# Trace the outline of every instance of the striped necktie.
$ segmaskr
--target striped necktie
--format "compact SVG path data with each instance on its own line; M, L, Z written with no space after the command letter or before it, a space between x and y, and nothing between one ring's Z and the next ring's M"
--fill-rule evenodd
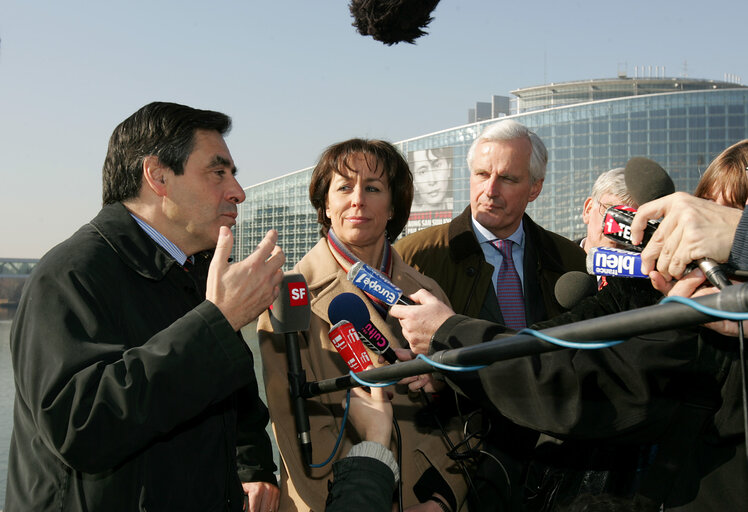
M187 258L182 266L185 271L189 273L189 272L193 272L195 267L194 262L193 262L191 257L187 257Z
M513 262L512 253L512 246L513 242L510 240L495 240L490 243L502 254L503 259L498 272L496 287L496 292L499 305L505 326L515 330L518 330L526 327L526 323L524 307L524 301L521 282Z

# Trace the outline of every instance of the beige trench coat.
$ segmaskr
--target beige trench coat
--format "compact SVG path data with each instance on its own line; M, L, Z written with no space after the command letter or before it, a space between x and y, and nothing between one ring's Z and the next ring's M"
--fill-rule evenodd
M259 319L258 328L268 405L273 429L281 456L281 510L323 512L327 493L327 482L332 479L332 463L345 456L351 447L360 440L351 426L347 427L334 461L320 469L306 469L301 458L289 393L284 335L273 334L268 315L264 313ZM393 347L407 347L407 342L402 337L398 321L390 316L386 322L374 309L361 291L347 281L345 273L330 253L326 240L322 239L293 269L305 276L309 289L312 313L310 329L300 337L302 363L308 382L348 374L348 368L328 339L329 328L328 307L333 298L344 292L355 293L365 301L374 324L386 337ZM412 488L425 470L434 465L449 485L459 504L465 499L466 483L456 464L446 456L448 447L438 430L418 430L414 422L414 415L422 406L420 395L408 392L406 386L394 386L393 408L402 433L403 452L401 469L405 507L418 504ZM343 413L344 390L323 395L307 400L314 464L324 461L332 451L339 429ZM404 264L401 258L393 251L393 282L408 295L423 287L448 304L446 296L434 281ZM459 442L459 426L456 421L447 430L453 443ZM390 448L396 453L394 435ZM376 365L378 356L370 354Z

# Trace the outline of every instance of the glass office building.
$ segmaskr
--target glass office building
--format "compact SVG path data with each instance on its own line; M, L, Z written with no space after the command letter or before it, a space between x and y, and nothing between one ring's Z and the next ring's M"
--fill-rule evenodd
M549 150L549 161L542 193L527 209L528 214L543 227L570 238L580 237L586 230L581 218L582 205L598 175L603 171L622 166L633 156L645 156L654 160L669 172L679 190L691 192L709 162L728 146L748 137L748 87L732 83L688 79L636 79L621 78L556 84L511 91L517 99L511 118L529 127L541 137ZM412 214L405 233L448 221L469 206L469 172L465 158L470 145L485 126L499 119L491 119L412 138L395 143L408 160L414 175L416 190ZM312 171L311 167L245 189L248 198L241 206L237 227L235 257L244 258L252 251L268 229L279 230L279 242L287 256L287 269L294 265L320 238L316 215L308 200L308 186Z

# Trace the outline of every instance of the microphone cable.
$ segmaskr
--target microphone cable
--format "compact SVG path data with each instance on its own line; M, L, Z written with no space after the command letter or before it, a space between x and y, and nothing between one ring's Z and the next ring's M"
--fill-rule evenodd
M345 429L349 408L350 402L350 390L347 390L346 397L346 405L340 427L338 436L336 440L335 444L329 457L323 462L319 464L309 464L309 468L319 468L323 467L329 463L334 457L338 449L342 439L343 433Z
M431 410L431 416L438 427L444 440L449 448L447 455L459 465L470 491L477 497L478 495L469 472L462 459L456 457L452 457L449 453L456 453L457 448L452 441L447 432L436 411L433 406L433 403L425 390L421 387L421 397L425 404L427 409Z

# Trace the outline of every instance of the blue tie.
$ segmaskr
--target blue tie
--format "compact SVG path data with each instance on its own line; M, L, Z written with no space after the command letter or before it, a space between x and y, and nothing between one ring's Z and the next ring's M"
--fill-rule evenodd
M495 240L490 243L502 254L503 259L498 272L496 287L496 292L499 305L505 326L515 330L518 330L526 327L526 323L524 307L524 301L521 282L513 262L512 253L512 240Z

